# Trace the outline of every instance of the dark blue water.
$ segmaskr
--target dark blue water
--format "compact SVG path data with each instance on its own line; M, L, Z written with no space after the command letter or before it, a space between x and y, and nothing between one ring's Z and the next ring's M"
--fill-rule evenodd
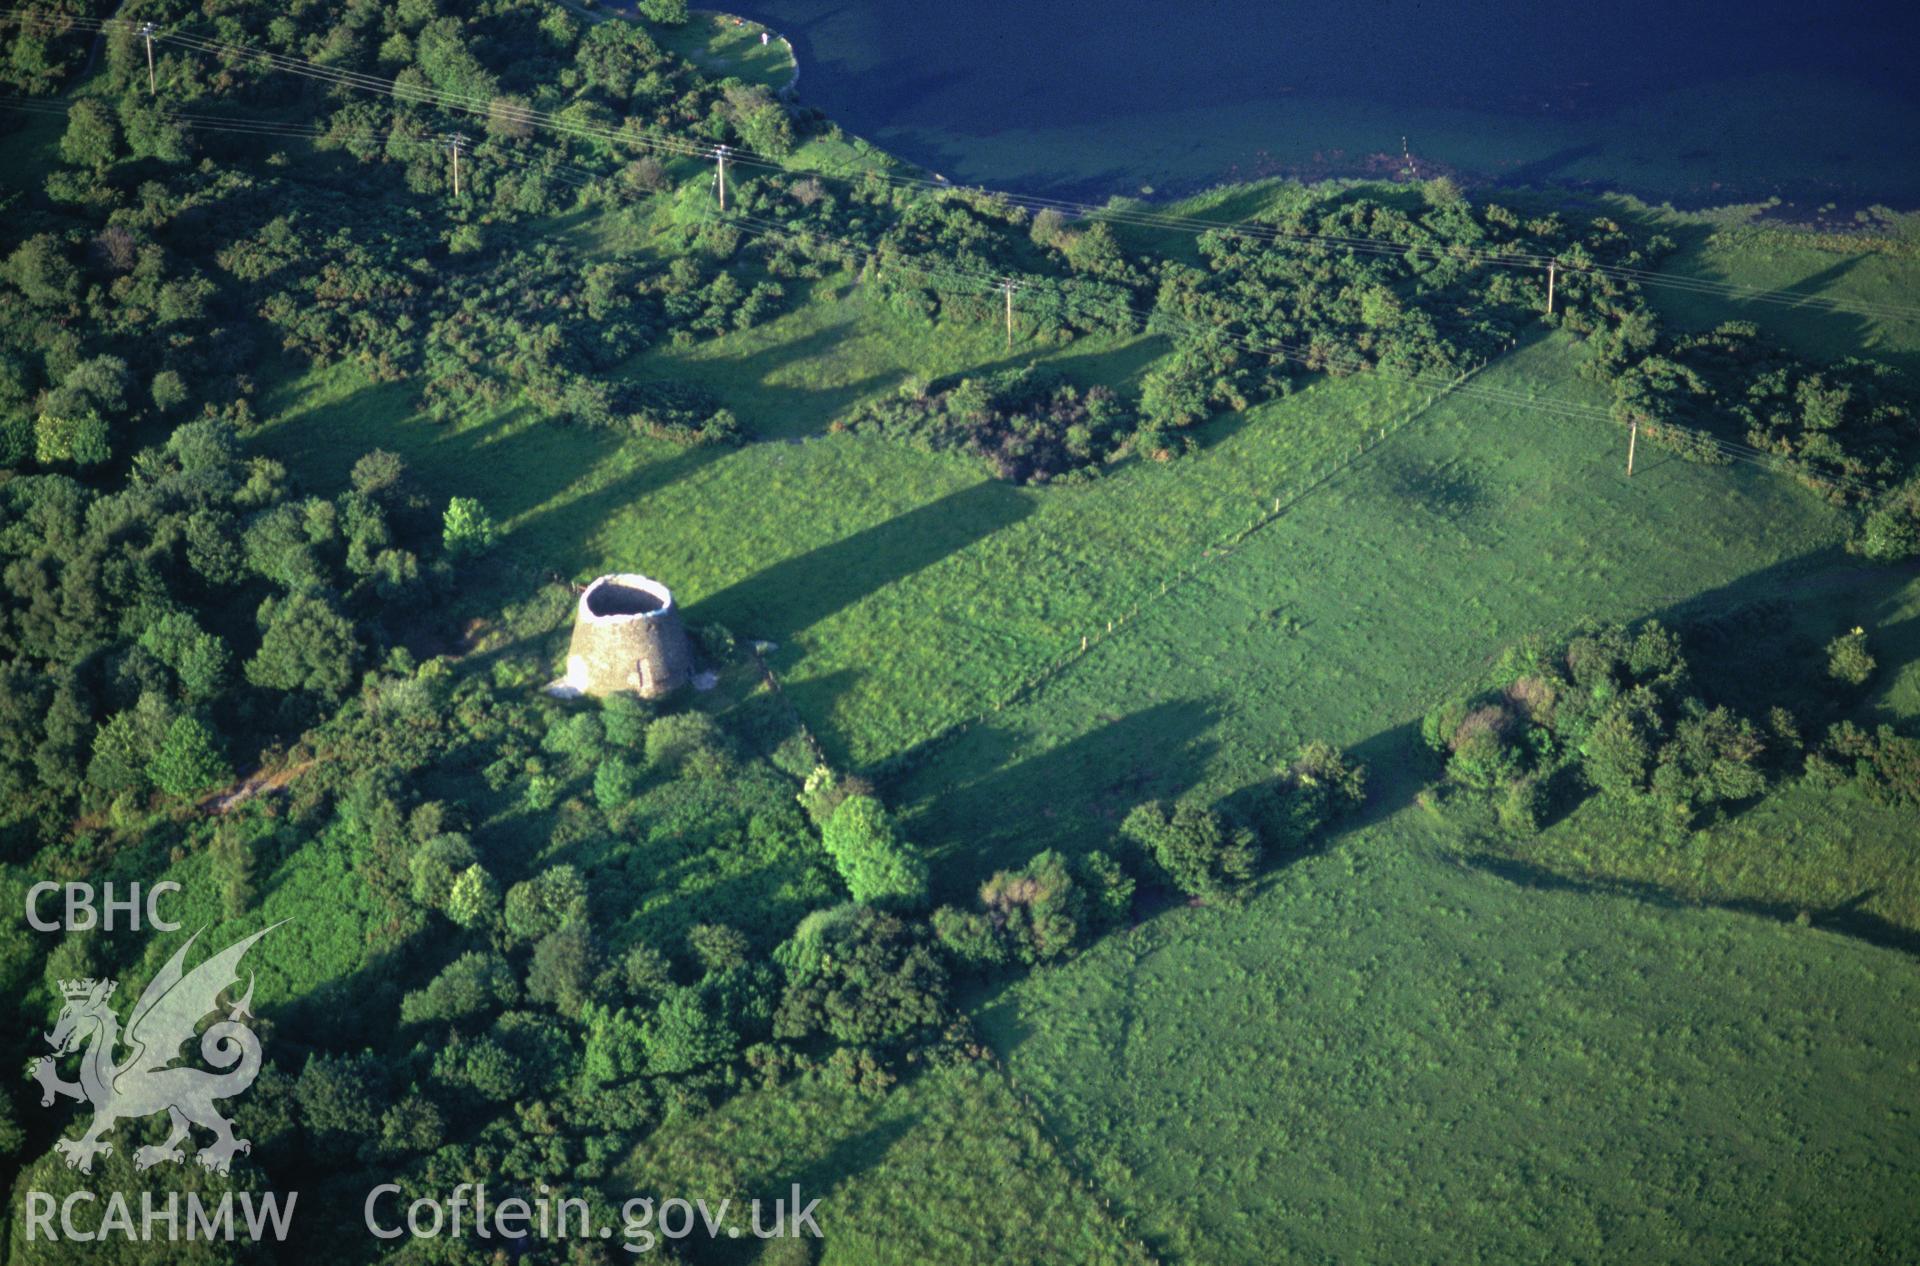
M1014 179L1124 191L1278 170L1357 166L1369 152L1398 152L1403 134L1419 157L1489 178L1522 173L1627 186L1696 202L1781 191L1806 196L1920 198L1920 78L1914 71L1920 3L1819 6L1795 0L1582 3L1501 0L1440 4L1384 0L1198 0L970 0L962 5L893 0L758 0L749 10L793 39L802 61L801 96L849 129L957 178L998 184Z

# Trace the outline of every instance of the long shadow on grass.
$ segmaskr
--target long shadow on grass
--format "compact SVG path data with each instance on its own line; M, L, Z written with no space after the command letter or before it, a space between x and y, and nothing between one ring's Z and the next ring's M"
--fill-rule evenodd
M1114 832L1128 811L1145 800L1174 797L1196 784L1216 745L1200 737L1214 724L1213 707L1198 699L1159 703L1123 717L1108 715L1099 727L1021 760L1013 756L1025 736L1015 729L983 726L962 735L943 751L938 766L925 766L924 776L960 770L980 771L963 785L937 785L927 776L911 797L925 807L909 827L935 857L936 886L942 899L963 900L996 869L1020 865L1047 847L1075 853L1111 845Z
M1603 147L1598 142L1566 147L1515 168L1501 176L1496 183L1499 188L1520 188L1538 185L1551 180L1561 170L1601 151Z
M1759 321L1763 331L1790 322L1822 349L1872 349L1864 354L1912 374L1920 372L1920 352L1873 346L1876 331L1871 319L1853 312L1774 301L1758 302L1735 296L1697 295L1656 286L1649 288L1648 298L1668 322L1689 329L1707 329L1727 320ZM1709 269L1701 267L1701 255L1714 231L1710 226L1660 223L1656 229L1677 241L1679 248L1664 267L1680 273L1695 272L1711 284L1722 280ZM1815 298L1864 260L1864 255L1845 256L1802 280L1778 288L1779 292ZM1849 352L1835 350L1822 353L1836 358Z
M989 481L969 486L907 513L799 555L775 563L693 605L695 620L714 620L758 636L789 637L1031 514L1032 500L1010 485ZM935 607L927 613L932 619L945 615Z
M1882 626L1880 622L1899 608L1905 591L1920 577L1920 563L1891 566L1860 562L1836 546L1789 559L1648 613L1681 632L1694 674L1708 696L1757 716L1773 705L1788 706L1812 719L1830 711L1837 700L1825 677L1825 643L1856 625L1867 627L1883 683L1901 666L1920 656L1920 630L1911 619Z
M643 503L647 497L726 455L731 449L712 444L683 448L659 459L643 462L601 486L566 500L555 501L552 494L526 498L542 508L514 524L507 538L518 547L539 552L538 542L554 542L540 557L563 572L578 573L602 563L602 555L590 545L593 536L612 516ZM622 556L604 560L611 565L645 571L644 558ZM561 487L585 476L586 472L569 468L559 482ZM501 454L502 459L511 460L511 454Z
M1799 922L1920 957L1920 932L1902 926L1860 908L1876 894L1871 888L1843 902L1828 907L1801 907L1789 903L1746 900L1710 901L1686 899L1657 884L1642 881L1589 879L1574 877L1519 860L1486 854L1467 854L1465 864L1512 883L1537 890L1626 896L1668 910L1720 909L1792 923Z
M709 388L742 414L749 430L760 438L778 439L822 431L830 421L875 390L891 375L881 372L869 373L849 381L828 385L807 381L774 381L783 370L806 365L831 354L853 336L852 322L838 320L799 338L774 343L737 356L694 356L638 362L641 368L658 370L673 378L697 382ZM738 390L743 383L746 390L775 398L749 404Z

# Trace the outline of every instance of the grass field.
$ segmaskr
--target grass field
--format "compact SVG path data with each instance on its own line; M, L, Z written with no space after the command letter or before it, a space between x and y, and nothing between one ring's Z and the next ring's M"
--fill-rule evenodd
M1327 851L1275 870L1245 911L1174 910L982 1005L982 1028L1012 1071L925 1072L876 1100L798 1087L748 1092L714 1115L674 1120L619 1175L639 1190L748 1191L797 1173L828 1196L826 1261L1128 1261L1134 1234L1168 1260L1426 1260L1440 1234L1467 1260L1895 1259L1915 1243L1917 1046L1905 1016L1920 986L1911 957L1822 929L1902 925L1917 899L1900 816L1795 790L1678 847L1658 849L1583 808L1528 848L1481 848L1412 803L1427 773L1411 735L1416 717L1517 637L1595 618L1684 615L1764 596L1794 602L1796 629L1817 642L1859 622L1872 628L1883 667L1862 715L1896 720L1920 713L1920 582L1843 559L1841 517L1795 484L1748 466L1705 468L1646 450L1630 482L1614 432L1466 392L1439 400L1388 379L1340 380L1207 427L1203 451L1169 464L1126 462L1084 487L1025 490L987 480L978 465L827 429L833 417L909 375L957 372L1005 360L993 329L910 326L873 311L843 277L770 326L643 357L631 372L701 381L764 439L737 449L689 449L561 427L511 408L439 426L415 415L408 386L371 386L349 368L283 379L257 442L315 484L333 486L367 447L397 448L436 492L476 494L507 524L510 558L462 598L479 611L521 599L527 575L638 568L669 580L691 615L780 643L771 659L835 759L890 771L884 790L936 858L936 889L949 898L1042 848L1104 844L1125 809L1152 794L1234 795L1267 779L1301 739L1330 738L1369 761L1375 794L1360 822ZM1853 263L1694 225L1686 266L1743 282L1891 300L1912 265L1881 257ZM1809 352L1830 353L1861 337L1896 359L1920 346L1911 326L1674 295L1661 300L1674 321L1759 318ZM1527 343L1474 381L1536 398L1600 402L1574 373L1575 348L1558 336ZM1087 339L1063 348L1018 348L1088 378L1138 379L1162 345Z
M1098 1196L1075 1175L1031 1109L992 1066L972 1065L956 1069L927 1071L873 1098L803 1083L742 1093L714 1114L671 1119L631 1156L608 1187L634 1193L676 1193L768 1201L785 1197L796 1182L805 1200L820 1198L821 1266L873 1266L968 1261L1110 1264L1151 1262ZM697 1260L724 1263L751 1260L751 1249L721 1242Z
M791 49L775 31L764 45L760 34L770 29L762 24L721 13L697 10L686 24L677 28L649 28L661 45L681 55L715 78L736 78L777 91L785 90L798 72Z
M1562 421L1472 395L1451 396L1228 555L1219 556L1019 707L959 737L902 788L922 834L971 873L1053 844L1079 848L1102 839L1135 800L1197 788L1223 796L1269 777L1300 741L1319 737L1357 748L1374 763L1384 806L1404 802L1418 780L1407 766L1413 722L1436 700L1524 633L1557 631L1585 617L1630 618L1683 604L1779 589L1838 545L1838 518L1797 486L1751 467L1705 468L1664 456L1643 462L1630 481L1610 427ZM1572 392L1568 345L1550 340L1522 350L1475 380L1490 388L1567 384L1556 399Z
M510 545L564 575L587 576L618 566L668 577L694 620L716 620L741 633L782 643L775 660L803 708L840 755L862 765L896 755L986 707L1028 675L1154 592L1166 577L1200 560L1207 546L1243 528L1285 493L1346 456L1365 432L1403 416L1422 398L1406 385L1372 378L1325 384L1211 429L1209 450L1177 464L1134 463L1083 489L1020 489L989 480L973 460L919 453L860 436L788 434L792 442L690 450L555 427L513 411L442 426L411 416L405 387L369 387L344 369L294 382L274 398L263 446L326 485L342 479L358 454L379 443L405 454L431 485L475 494L508 523ZM976 332L932 328L845 338L810 381L853 378L864 392L889 390L902 376L953 362ZM1132 374L1147 361L1134 347L1089 340L1048 356L1068 371L1086 362ZM803 343L846 317L805 308L782 327ZM726 360L716 346L674 358L712 374ZM761 355L765 333L732 336L743 361ZM748 369L740 398L783 389ZM794 429L819 430L827 416L815 401Z
M1908 1019L1920 988L1911 958L1830 934L1733 914L1670 909L1617 896L1519 886L1437 856L1422 822L1405 814L1286 870L1243 911L1177 910L1017 986L982 1012L985 1029L1076 1156L1164 1259L1183 1261L1891 1261L1908 1259L1920 1234L1919 1042Z

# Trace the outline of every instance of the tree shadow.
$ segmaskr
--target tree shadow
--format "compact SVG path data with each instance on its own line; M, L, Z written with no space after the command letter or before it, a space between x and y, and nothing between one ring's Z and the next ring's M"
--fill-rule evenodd
M1789 903L1748 900L1688 900L1655 883L1645 881L1584 879L1516 859L1477 853L1462 858L1468 866L1514 884L1536 890L1623 896L1664 909L1679 910L1718 909L1819 928L1911 955L1920 955L1920 933L1862 909L1878 892L1870 888L1846 900L1827 907L1800 907Z
M1548 182L1559 172L1583 159L1599 153L1604 149L1598 142L1564 148L1513 168L1503 174L1494 184L1499 188L1511 188L1535 186Z
M1835 545L1772 565L1649 613L1681 634L1694 677L1708 697L1755 716L1778 704L1813 717L1836 716L1848 711L1871 713L1882 706L1873 697L1843 707L1825 673L1825 644L1856 626L1867 627L1870 647L1879 664L1874 680L1884 686L1901 667L1920 659L1920 618L1910 617L1880 623L1902 610L1907 593L1920 577L1920 561L1893 566L1858 561Z
M740 355L708 355L697 345L688 356L664 357L658 354L637 361L629 378L643 377L639 370L648 369L705 387L741 413L748 431L756 438L779 439L823 431L828 423L877 390L891 377L885 372L871 372L834 384L776 381L787 370L816 363L849 341L849 325L865 319L852 293L835 301L848 307L849 321L835 321L796 339L783 339ZM744 399L744 392L752 392L754 399Z
M571 498L558 499L563 489L591 477L591 472L569 467L544 495L538 488L524 497L532 509L508 528L504 540L522 549L533 548L532 537L555 538L575 548L574 567L568 574L580 571L578 560L589 552L584 547L611 516L726 456L733 449L720 445L696 445L677 448L658 458L638 461L631 469ZM620 558L610 562L644 571L643 560ZM604 460L614 460L620 447L617 441L610 444ZM567 571L565 560L553 560L555 566ZM502 454L499 460L511 460L511 452Z
M1121 821L1134 806L1151 799L1176 797L1198 783L1217 745L1202 737L1216 720L1212 705L1196 700L1175 700L1152 705L1126 716L1104 715L1098 727L1024 758L1015 755L1028 737L1012 726L980 725L953 738L937 764L921 764L900 799L918 805L907 829L932 855L939 900L964 901L995 870L1019 865L1048 847L1074 854L1109 846ZM953 782L953 771L974 771Z
M1471 518L1485 509L1489 501L1484 474L1468 459L1454 458L1437 465L1421 465L1402 457L1389 456L1380 462L1378 477L1395 497L1436 517L1455 523Z
M1747 299L1737 294L1702 293L1650 283L1645 295L1668 326L1688 330L1705 330L1732 319L1757 322L1767 337L1817 361L1837 360L1848 355L1864 355L1898 368L1909 376L1920 375L1920 351L1888 346L1877 340L1873 321L1860 314L1811 302L1867 259L1866 254L1841 256L1809 276L1769 291L1804 297L1810 302ZM1737 284L1711 265L1705 254L1717 230L1709 224L1674 223L1664 219L1642 225L1675 240L1677 249L1657 266L1664 271L1698 277L1711 284Z
M794 557L777 562L695 603L690 611L697 620L717 621L733 629L782 640L1030 515L1033 500L1012 485L985 480L876 525Z

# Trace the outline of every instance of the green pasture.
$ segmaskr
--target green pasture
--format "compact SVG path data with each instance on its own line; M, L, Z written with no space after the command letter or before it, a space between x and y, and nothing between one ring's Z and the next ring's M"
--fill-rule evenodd
M1424 710L1525 633L1559 631L1584 618L1621 619L1790 591L1797 577L1832 560L1841 539L1840 517L1805 489L1755 466L1703 467L1643 448L1635 475L1627 479L1623 438L1606 421L1566 419L1476 392L1542 392L1557 400L1580 400L1570 344L1552 338L1521 349L1430 410L1227 554L1219 554L1023 702L958 735L899 788L922 837L972 877L1046 846L1084 847L1102 842L1133 802L1194 789L1222 797L1269 779L1300 742L1321 737L1360 750L1388 803L1405 802L1423 775L1410 764L1413 727Z
M713 1113L669 1118L616 1171L609 1188L617 1195L669 1193L739 1201L787 1199L797 1183L804 1202L819 1198L815 1216L823 1236L814 1259L822 1266L876 1266L968 1261L1039 1262L1062 1265L1151 1262L1105 1201L1076 1174L1030 1106L991 1065L925 1070L889 1090L860 1094L808 1082L744 1091ZM752 1261L752 1248L723 1243L703 1249L701 1260L725 1263Z
M414 415L406 386L370 386L348 367L290 381L274 397L261 445L324 487L337 485L360 453L378 444L404 453L430 486L476 494L508 526L507 546L559 574L583 578L619 566L667 578L693 618L781 644L773 659L809 720L842 758L863 765L897 755L995 703L1033 673L1154 594L1167 578L1203 561L1207 547L1245 528L1280 498L1348 458L1364 437L1407 416L1426 397L1407 384L1371 377L1324 384L1209 428L1205 452L1173 463L1130 462L1085 487L1021 489L990 480L977 462L846 434L819 434L830 414L809 398L823 387L852 400L953 364L977 331L882 329L834 342L820 334L857 317L864 300L854 295L800 311L769 328L728 337L748 368L722 398L741 398L745 422L786 437L737 449L691 449L558 427L513 409L440 425ZM1151 360L1154 344L1086 340L1044 353L1066 372L1111 381L1137 375ZM783 331L822 342L825 364L790 358L767 339ZM718 375L727 354L716 345L673 355L673 365ZM749 402L787 394L808 404L760 413Z
M1060 1138L1158 1255L1172 1261L1890 1261L1908 1258L1920 1233L1920 1136L1914 1131L1920 1048L1910 1017L1920 986L1912 958L1823 931L1728 913L1675 908L1567 885L1526 885L1439 852L1425 824L1405 813L1282 871L1244 911L1176 910L1109 939L1070 965L1030 976L981 1011L983 1027Z
M791 50L778 34L759 22L710 11L697 11L686 24L676 28L649 26L648 30L662 46L688 59L709 75L718 78L735 78L777 91L785 89L798 71ZM770 31L771 38L763 45L759 37L764 29Z
M824 1188L828 1263L991 1256L1004 1261L1127 1261L1132 1237L1166 1260L1429 1260L1438 1241L1466 1260L1891 1260L1916 1240L1912 958L1836 932L1912 928L1916 898L1902 815L1798 787L1677 844L1626 831L1590 802L1533 842L1471 839L1414 804L1429 772L1412 733L1419 714L1520 636L1593 618L1684 617L1762 598L1787 602L1804 639L1867 625L1883 660L1863 720L1920 712L1915 580L1846 559L1842 516L1792 481L1751 466L1699 467L1645 446L1629 481L1622 438L1606 421L1544 413L1532 401L1604 404L1562 336L1533 339L1446 399L1385 378L1331 381L1206 428L1202 451L1171 463L1123 462L1085 486L1025 490L988 480L978 464L831 430L834 417L905 379L1005 364L996 330L902 323L840 277L769 326L643 357L628 372L700 381L764 438L738 449L690 449L553 425L521 408L436 425L415 413L409 386L369 384L350 367L282 379L257 442L317 486L333 488L367 447L398 449L434 492L478 495L508 528L500 565L473 577L460 609L497 613L535 576L636 568L668 579L694 619L767 640L791 699L837 760L883 772L883 790L936 860L936 890L948 900L1042 848L1099 846L1140 799L1191 792L1230 799L1271 778L1300 740L1330 738L1369 761L1375 796L1357 825L1320 855L1280 860L1246 910L1173 909L983 1003L976 1015L1012 1074L927 1071L871 1100L794 1086L756 1091L656 1132L619 1176L643 1188L771 1194L775 1178ZM1702 226L1682 257L1706 275L1836 295L1890 295L1903 263L1779 247ZM1760 319L1809 351L1846 346L1845 317L1674 294L1661 300L1672 320ZM1091 380L1137 380L1162 344L1093 339L1015 350ZM1911 326L1865 323L1880 355L1912 355Z

